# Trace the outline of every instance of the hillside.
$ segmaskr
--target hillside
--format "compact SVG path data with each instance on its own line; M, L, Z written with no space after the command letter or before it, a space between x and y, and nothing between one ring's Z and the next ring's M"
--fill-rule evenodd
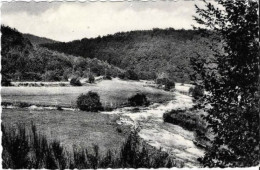
M209 43L209 40L200 36L197 31L189 30L175 30L171 28L167 29L156 29L145 31L135 31L118 33L111 35L89 39L86 38L66 43L43 44L42 46L47 48L53 50L73 55L81 56L85 58L95 58L125 69L134 69L142 79L153 79L164 73L171 79L180 82L189 82L190 80L189 76L193 71L190 64L190 57L196 57L196 53L202 54L206 57L210 55L210 50L205 48L205 41Z
M110 73L113 77L120 73L124 71L103 61L97 59L93 59L78 57L57 52L46 49L46 48L34 46L29 40L23 36L23 34L16 30L7 26L2 25L1 28L2 36L1 40L2 46L1 57L2 55L2 74L10 78L14 81L18 80L21 81L57 81L66 80L70 77L75 76L83 77L87 77L91 74L98 75L103 75L106 73Z
M42 37L37 36L30 34L23 34L23 37L28 39L32 44L36 45L49 43L49 44L53 43L57 43L59 42L51 39L50 39Z

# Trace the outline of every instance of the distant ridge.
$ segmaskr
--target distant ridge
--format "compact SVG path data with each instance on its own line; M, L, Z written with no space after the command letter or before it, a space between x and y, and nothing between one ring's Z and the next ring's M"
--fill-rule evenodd
M201 37L200 31L192 30L176 30L172 28L162 29L155 28L152 30L145 30L125 32L120 32L110 35L94 38L85 38L64 43L60 43L42 44L41 46L46 47L51 50L54 50L63 53L77 56L81 56L85 58L96 58L125 70L132 69L136 72L141 79L155 79L160 73L166 75L171 79L177 82L190 82L190 75L192 75L194 71L191 65L190 60L191 56L196 58L198 54L207 58L212 54L209 48L205 48L207 43L211 43L210 39L205 37Z
M50 44L54 43L58 43L60 41L57 41L50 39L42 37L36 36L37 35L27 34L23 34L23 37L29 39L32 44L34 45L47 44L47 43Z
M54 42L52 40L31 35L25 35L20 32L14 28L7 26L1 25L1 31L2 35L1 40L1 60L2 68L1 73L6 77L12 81L68 81L69 78L74 77L88 78L91 75L97 76L108 75L115 76L122 73L124 70L114 66L106 62L95 59L84 58L79 56L69 55L50 50L41 47L36 45L47 41Z

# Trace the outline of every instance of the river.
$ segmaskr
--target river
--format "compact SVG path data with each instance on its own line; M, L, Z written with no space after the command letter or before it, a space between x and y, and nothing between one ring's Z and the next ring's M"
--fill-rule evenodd
M120 115L120 119L116 123L121 124L130 125L135 128L138 128L139 132L139 136L150 145L167 152L175 158L183 163L185 167L199 167L200 165L196 158L203 157L204 153L202 149L197 147L194 143L195 139L194 132L186 130L179 126L168 123L163 123L163 115L164 113L173 109L182 109L189 108L193 106L192 98L190 96L184 95L178 92L175 92L176 99L163 104L153 104L148 107L141 107L137 110L133 111L133 108L129 107L121 108L115 110L111 112L101 112L107 114L116 114Z

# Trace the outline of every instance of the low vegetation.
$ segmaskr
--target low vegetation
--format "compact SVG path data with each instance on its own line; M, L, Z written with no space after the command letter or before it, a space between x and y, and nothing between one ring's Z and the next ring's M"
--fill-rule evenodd
M194 99L196 100L201 98L202 96L203 98L204 93L204 89L200 86L197 85L193 88L192 86L189 90L189 92Z
M31 128L27 128L20 123L17 128L6 128L2 123L2 144L3 148L2 156L3 160L2 163L4 169L28 169L32 168L36 169L40 169L44 168L49 169L81 169L114 168L148 168L175 167L177 166L181 168L182 164L177 164L167 153L160 151L155 151L154 149L150 149L140 141L136 133L131 133L125 143L119 148L121 148L118 153L109 150L106 154L102 155L100 154L98 145L93 145L93 151L91 152L87 149L79 149L75 145L70 153L59 141L48 141L46 137L38 132L35 125L31 123Z
M95 77L91 74L90 76L89 74L88 83L94 83L95 81Z
M80 110L85 111L90 111L95 112L103 110L103 109L102 105L100 101L100 96L95 92L90 91L86 94L81 94L77 99L77 106Z
M81 81L80 83L80 78L76 77L73 77L70 81L70 85L75 86L82 86Z
M128 101L131 107L132 106L148 106L150 103L147 98L145 94L141 93L137 93L137 94L129 98Z
M160 85L161 86L163 86L164 90L168 91L174 88L175 88L175 84L174 81L167 78L159 78L161 79L156 79L156 83Z
M208 144L209 140L208 138L209 136L209 130L207 127L207 122L202 118L207 114L201 110L196 110L193 108L192 108L188 110L173 110L169 112L164 113L163 117L164 121L165 122L170 123L181 126L182 127L190 131L192 131L196 133L197 144L203 147L208 147L209 143Z

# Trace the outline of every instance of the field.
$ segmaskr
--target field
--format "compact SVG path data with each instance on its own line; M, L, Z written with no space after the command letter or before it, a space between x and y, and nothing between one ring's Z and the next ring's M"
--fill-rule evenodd
M120 147L127 136L127 128L123 131L118 133L119 124L118 126L115 122L118 116L114 115L109 115L98 113L94 113L78 111L67 111L47 110L42 110L10 109L4 109L1 116L3 124L7 126L15 126L19 123L24 123L29 126L33 122L36 126L38 130L48 137L49 140L53 140L55 139L59 141L70 150L72 147L74 145L91 149L93 144L98 144L100 148L101 153L109 149L113 150L118 149L118 145Z
M25 102L34 104L45 105L59 105L69 107L76 107L75 103L77 98L81 93L85 93L89 91L93 91L97 92L100 96L103 106L116 107L120 106L125 103L126 103L129 97L139 92L145 93L150 101L155 102L160 102L170 100L174 98L173 92L168 92L150 87L145 87L145 82L128 81L124 81L117 79L111 80L104 80L96 84L86 86L76 87L71 86L67 87L2 87L2 101L11 102Z
M101 150L112 149L117 149L122 143L127 135L127 127L121 127L115 122L119 115L109 115L105 114L76 111L40 110L34 110L18 108L19 109L4 109L2 113L2 122L9 126L19 123L24 123L28 125L32 122L34 122L39 130L47 135L49 140L57 139L70 148L74 145L92 148L92 144L99 144ZM89 91L94 91L99 93L103 106L117 107L127 102L129 97L139 92L145 93L151 102L160 102L173 99L174 97L173 93L149 87L145 87L145 82L127 81L116 79L111 80L105 80L93 85L77 87L70 86L64 87L60 86L54 87L2 87L2 101L11 102L23 102L48 106L51 105L58 105L68 107L76 107L75 103L77 98L81 93L85 93Z

